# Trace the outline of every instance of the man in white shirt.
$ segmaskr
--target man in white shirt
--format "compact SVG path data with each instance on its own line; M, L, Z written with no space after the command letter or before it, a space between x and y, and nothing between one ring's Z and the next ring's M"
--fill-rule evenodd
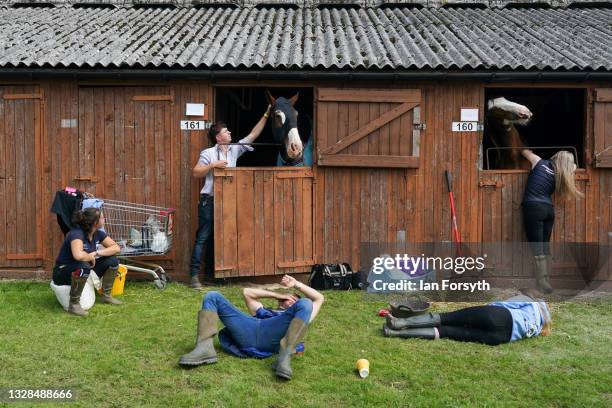
M254 150L250 145L231 145L232 140L231 133L224 122L218 120L209 130L209 140L214 146L201 151L198 161L192 171L192 176L196 178L205 178L204 185L201 190L198 211L199 224L192 254L190 267L191 281L191 287L195 289L201 289L201 284L198 276L200 269L202 254L206 247L207 257L205 268L207 279L212 279L214 272L213 241L214 212L213 205L213 168L236 167L237 160L244 152ZM271 106L267 110L255 126L247 136L239 141L239 143L252 143L261 133L265 126Z

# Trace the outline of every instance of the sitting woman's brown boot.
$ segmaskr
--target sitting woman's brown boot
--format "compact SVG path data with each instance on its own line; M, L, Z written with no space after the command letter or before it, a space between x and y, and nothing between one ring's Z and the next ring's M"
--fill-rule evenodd
M115 305L120 305L124 303L111 296L113 286L117 272L117 269L109 268L104 274L102 280L103 297L102 298L103 303Z
M80 302L81 295L86 284L88 276L80 277L71 276L71 281L70 298L69 303L68 312L80 316L87 316L88 312L81 307Z

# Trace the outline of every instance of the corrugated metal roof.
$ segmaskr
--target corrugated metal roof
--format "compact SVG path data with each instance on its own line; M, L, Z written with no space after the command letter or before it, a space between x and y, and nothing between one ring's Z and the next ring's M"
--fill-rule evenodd
M250 69L350 69L367 70L390 69L465 69L612 70L612 9L526 9L414 8L401 7L381 8L217 8L85 8L59 7L55 8L0 8L0 67L148 67Z
M0 6L5 6L30 4L35 5L45 4L60 7L69 7L82 4L93 4L112 5L118 7L129 7L146 4L157 5L170 5L176 7L187 7L207 5L226 5L230 4L241 7L250 7L265 6L273 4L288 5L299 7L323 7L327 6L336 7L340 6L359 7L376 7L392 5L418 5L430 8L435 8L460 5L465 6L473 5L483 7L499 8L511 5L543 5L555 8L563 8L573 5L580 4L609 3L610 0L290 0L286 1L280 0L0 0Z

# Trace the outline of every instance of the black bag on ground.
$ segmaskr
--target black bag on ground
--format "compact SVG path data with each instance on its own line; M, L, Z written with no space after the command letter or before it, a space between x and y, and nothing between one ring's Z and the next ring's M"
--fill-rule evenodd
M328 290L343 290L358 289L362 288L361 275L359 271L353 271L348 263L344 263L340 264L317 264L313 265L309 279L309 286L315 289Z

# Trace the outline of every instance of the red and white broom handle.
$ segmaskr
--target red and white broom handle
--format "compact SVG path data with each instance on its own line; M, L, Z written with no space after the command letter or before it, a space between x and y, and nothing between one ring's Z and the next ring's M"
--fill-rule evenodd
M455 241L457 244L461 243L457 224L456 212L453 193L452 191L451 184L450 174L447 169L445 172L446 179L449 196L451 210L452 222L453 233Z

